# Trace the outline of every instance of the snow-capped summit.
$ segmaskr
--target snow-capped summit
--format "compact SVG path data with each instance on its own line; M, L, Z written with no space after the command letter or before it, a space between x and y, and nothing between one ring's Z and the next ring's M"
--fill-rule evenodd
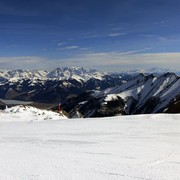
M73 79L86 81L91 78L95 78L100 79L106 74L101 72L100 72L96 70L86 69L85 69L81 67L74 67L68 68L70 67L66 67L62 68L58 68L48 73L47 76L48 79L53 79L64 80Z
M73 79L86 81L91 78L100 79L102 79L105 74L105 73L92 69L86 69L78 67L70 67L72 68L67 67L63 67L61 68L56 68L56 69L49 72L44 70L21 70L23 69L15 70L0 70L0 80L8 80L12 82L15 82L24 79L28 79L32 81L35 80L39 79L40 80L66 80Z
M26 70L19 69L17 70L0 70L0 78L6 80L13 81L11 82L18 81L24 79L31 79L29 80L38 79L45 80L48 73L47 71L43 70L34 70L36 71Z
M27 71L19 70L0 70L0 99L14 99L23 101L27 101L52 103L56 103L60 101L64 101L68 97L74 95L78 95L83 92L88 90L97 89L103 89L115 86L115 85L125 83L123 82L127 80L126 77L121 78L117 75L106 74L102 72L92 69L77 68L73 67L71 68L65 67L67 68L58 68L50 72L44 71L33 71L25 70Z

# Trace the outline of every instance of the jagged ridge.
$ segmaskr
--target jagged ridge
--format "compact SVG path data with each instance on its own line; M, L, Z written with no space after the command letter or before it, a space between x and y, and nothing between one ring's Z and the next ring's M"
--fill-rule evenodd
M31 71L27 70L25 71L21 70L5 71L0 71L0 99L12 99L30 101L46 103L55 103L63 101L72 96L76 96L88 90L92 90L96 89L100 90L122 84L132 77L129 75L120 76L119 74L107 74L100 72L96 70L90 70L82 68L58 68L50 72L44 71Z
M12 82L16 82L23 79L35 80L39 79L40 80L63 80L73 79L86 81L91 78L102 79L102 78L105 74L105 73L92 69L86 69L78 67L74 67L70 68L66 67L61 67L63 68L57 68L54 70L49 72L44 70L34 70L36 71L28 70L0 70L0 80L8 80Z
M152 75L148 75L140 74L130 81L119 86L101 91L92 91L72 99L64 104L64 109L68 112L70 117L77 116L77 113L84 117L104 116L108 116L120 114L133 114L152 113L156 113L163 112L167 110L169 106L176 102L180 99L180 77L173 73L167 73L159 77ZM67 104L71 103L71 107Z

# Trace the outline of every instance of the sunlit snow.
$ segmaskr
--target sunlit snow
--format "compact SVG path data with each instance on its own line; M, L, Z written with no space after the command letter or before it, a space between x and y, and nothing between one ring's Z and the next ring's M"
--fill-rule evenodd
M108 118L82 119L64 119L63 117L53 116L53 119L42 120L41 115L31 113L35 110L22 110L12 111L8 110L0 113L0 179L5 180L137 180L176 180L180 179L180 115L158 115L123 116Z

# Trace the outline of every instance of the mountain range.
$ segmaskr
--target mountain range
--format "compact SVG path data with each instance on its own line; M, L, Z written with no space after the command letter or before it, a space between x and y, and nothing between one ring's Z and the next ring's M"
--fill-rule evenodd
M66 80L73 79L81 81L81 80L86 81L92 78L101 80L105 75L110 75L114 74L119 75L128 75L126 74L133 75L137 75L141 73L148 75L148 74L161 75L168 72L174 72L178 75L180 75L180 72L176 71L172 71L169 69L157 68L155 67L148 69L132 70L124 72L118 73L108 73L100 71L93 69L87 69L80 67L64 67L60 68L57 68L51 71L43 70L21 70L23 69L15 70L0 70L0 82L4 80L5 81L7 80L13 82L19 81L23 79L27 79L32 81L39 80Z
M43 70L29 71L31 70L0 70L0 99L11 100L30 101L36 104L51 104L54 106L61 102L64 112L70 117L87 117L108 116L112 116L122 114L138 114L149 113L172 112L179 112L180 88L180 82L178 74L171 73L166 70L154 68L143 73L134 72L118 73L105 73L100 71L75 67L71 68L66 67L64 68L58 68L50 72Z
M12 99L24 101L30 101L44 103L56 103L64 101L69 97L76 96L88 90L102 90L107 88L116 86L128 81L133 76L129 75L111 74L101 72L96 70L92 70L81 68L58 68L50 72L42 70L33 71L25 70L0 70L0 99Z
M129 81L120 85L100 91L90 91L73 98L69 99L66 103L63 104L63 108L67 113L71 117L95 117L110 116L128 114L128 115L133 114L142 114L155 113L170 112L170 106L172 110L174 106L178 106L180 102L180 77L173 73L167 73L158 77L153 75L148 75L140 74ZM177 108L177 113L180 110Z
M8 80L14 82L24 79L27 79L33 81L34 79L34 81L38 79L41 80L66 80L73 79L86 81L91 78L100 79L105 75L105 73L92 69L86 69L78 67L77 68L75 67L70 68L68 67L64 67L62 68L56 68L56 69L51 71L41 70L21 70L23 69L15 70L0 70L0 80Z

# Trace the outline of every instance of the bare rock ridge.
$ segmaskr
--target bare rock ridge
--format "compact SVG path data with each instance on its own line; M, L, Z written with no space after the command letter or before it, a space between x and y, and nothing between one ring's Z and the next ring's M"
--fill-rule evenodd
M111 116L123 114L138 114L157 113L168 112L172 109L173 105L177 104L180 100L180 77L173 73L166 73L159 77L152 75L148 75L140 74L129 81L115 87L106 89L101 91L91 91L70 99L63 105L64 110L67 111L70 117L77 117L77 112L83 117L90 117L107 116ZM176 112L180 112L177 109Z

